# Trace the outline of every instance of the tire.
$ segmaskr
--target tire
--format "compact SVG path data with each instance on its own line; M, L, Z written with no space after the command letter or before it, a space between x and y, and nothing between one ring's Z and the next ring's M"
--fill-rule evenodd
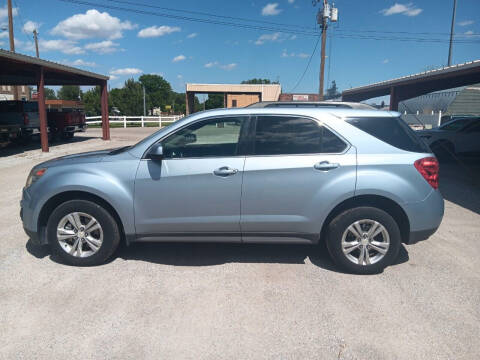
M77 266L91 266L103 264L114 252L117 248L121 238L118 224L110 213L105 209L99 205L93 202L85 200L71 200L59 205L52 213L49 218L47 225L47 238L53 253L63 260L67 264ZM88 224L92 219L99 224L99 229L95 223L87 229ZM60 239L57 235L57 229L62 229L60 235L64 235L65 239ZM80 219L80 226L77 226L78 219ZM76 235L71 237L72 232Z
M63 134L63 138L67 140L69 140L73 139L74 135L74 132L66 132Z
M401 237L399 228L395 220L386 212L377 208L371 207L357 207L346 211L340 214L333 219L328 226L327 237L327 248L334 262L343 269L348 272L358 274L374 274L379 273L396 259L401 245ZM380 224L375 226L372 232L383 230L372 238L368 238L368 232L375 223ZM362 232L358 238L351 230L352 226L355 231L358 224ZM366 250L362 259L361 256L362 248ZM379 248L382 252L375 250ZM342 243L349 245L342 246ZM360 233L360 230L354 233ZM358 247L354 246L358 243ZM356 263L353 262L357 259Z

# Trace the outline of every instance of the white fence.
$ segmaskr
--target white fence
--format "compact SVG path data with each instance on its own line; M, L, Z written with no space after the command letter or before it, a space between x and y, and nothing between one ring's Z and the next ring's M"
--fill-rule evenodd
M160 127L168 125L179 120L185 116L183 115L174 115L170 116L109 116L109 120L110 124L123 124L124 129L130 124L141 124L141 127L145 127L145 124L154 124ZM98 124L102 124L101 116L93 116L91 117L86 117L86 123L90 125Z

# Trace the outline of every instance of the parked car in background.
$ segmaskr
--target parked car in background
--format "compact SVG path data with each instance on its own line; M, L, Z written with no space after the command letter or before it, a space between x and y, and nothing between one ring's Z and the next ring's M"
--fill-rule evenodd
M367 104L352 102L328 101L316 101L318 102L310 101L265 101L261 102L257 102L246 107L251 108L285 108L289 107L314 108L334 108L355 109L372 110L376 110L376 108Z
M480 117L469 117L465 118L459 118L448 122L435 129L425 130L421 130L416 133L430 146L432 150L438 157L447 158L455 155L456 154L480 154Z
M74 137L75 132L86 132L87 127L83 103L78 101L58 100L46 100L47 114L47 118L49 129L53 137L58 138L70 139Z
M40 129L38 107L38 103L35 101L14 101L11 100L7 101L0 101L0 136L2 137L2 141L16 140L29 141L34 134L38 134Z
M438 188L438 162L423 141L394 112L323 108L245 108L213 110L194 114L158 131L133 146L61 157L36 165L28 176L21 203L21 216L26 234L39 244L49 244L54 252L66 262L75 265L100 265L113 254L120 242L169 241L203 241L245 243L281 243L314 244L325 241L332 259L345 270L360 274L376 273L395 261L402 242L411 243L428 238L438 227L443 217L444 203Z

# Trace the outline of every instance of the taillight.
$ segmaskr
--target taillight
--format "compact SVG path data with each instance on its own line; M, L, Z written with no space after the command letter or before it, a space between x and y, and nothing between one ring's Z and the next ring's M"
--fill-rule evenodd
M24 125L29 125L29 118L27 113L24 113L23 115L24 121Z
M435 157L427 157L418 160L413 163L415 167L429 184L435 189L438 189L439 181L439 163Z

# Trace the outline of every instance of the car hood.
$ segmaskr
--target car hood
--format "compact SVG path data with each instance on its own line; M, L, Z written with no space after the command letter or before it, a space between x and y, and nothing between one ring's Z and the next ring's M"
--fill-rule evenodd
M105 149L107 150L94 151L68 155L56 158L42 163L36 166L36 168L41 167L50 167L63 165L100 162L104 157L109 155L109 154L113 149Z

